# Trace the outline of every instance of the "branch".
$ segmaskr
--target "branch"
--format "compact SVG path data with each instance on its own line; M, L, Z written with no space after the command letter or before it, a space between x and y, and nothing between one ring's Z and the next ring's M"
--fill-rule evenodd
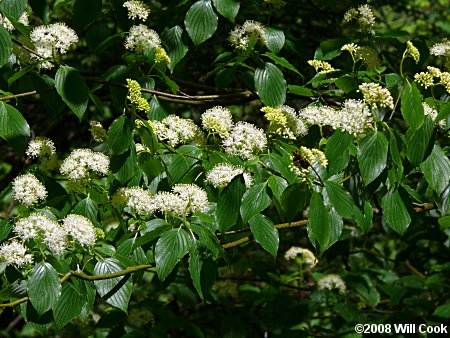
M0 96L0 101L4 101L13 99L21 97L31 96L42 93L49 92L55 90L55 88L46 88L48 89L36 90L12 95L1 97Z

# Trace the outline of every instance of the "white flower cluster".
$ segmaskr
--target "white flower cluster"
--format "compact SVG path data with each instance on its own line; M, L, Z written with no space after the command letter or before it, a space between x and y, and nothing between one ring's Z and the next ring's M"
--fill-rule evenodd
M324 289L331 290L336 289L341 293L345 293L346 291L346 285L345 283L339 275L333 274L328 274L317 282L319 289Z
M0 262L4 262L8 265L14 265L18 267L22 266L26 264L31 264L33 261L33 256L30 254L26 254L27 248L22 245L16 241L12 241L8 244L4 243L0 246Z
M112 205L125 204L132 209L139 215L145 214L149 214L153 213L155 209L153 200L151 194L147 191L139 187L133 187L129 188L121 188L115 195L112 200Z
M357 7L357 9L353 8L353 7L348 10L344 15L344 23L347 23L355 19L357 21L361 28L366 29L367 29L373 26L375 22L375 17L371 8L369 5L365 4L366 5L361 5Z
M371 82L373 83L364 83L358 86L360 92L362 92L364 99L369 106L374 107L372 106L387 107L393 110L394 104L392 96L388 89L381 87L379 84Z
M150 9L149 8L146 4L141 1L137 0L129 0L124 3L123 2L123 7L127 8L128 12L128 18L134 21L137 17L139 20L145 21L150 13Z
M56 24L45 25L36 27L31 31L30 38L36 48L36 52L45 58L52 58L56 56L56 53L65 54L70 46L78 42L78 37L73 29L69 28L63 23L54 23ZM49 69L53 67L52 63L47 61L39 64L39 68ZM33 54L32 53L32 58L42 59Z
M232 129L229 136L223 141L223 146L226 152L231 155L235 155L245 160L250 159L253 155L258 153L264 150L267 144L267 138L263 130L257 127L252 124L245 122L238 122Z
M30 141L26 150L27 155L34 158L38 157L40 161L44 168L51 170L55 169L57 165L57 160L56 149L53 141L45 137L36 137L34 140Z
M161 121L150 121L154 131L159 141L167 141L172 147L176 147L177 145L192 142L196 144L204 144L204 135L199 127L191 120L187 119L183 119L173 114L168 116Z
M341 106L339 110L328 106L310 106L303 108L300 112L300 117L306 121L309 125L330 126L334 129L340 129L346 131L355 136L363 133L369 129L373 128L372 116L370 110L365 102L360 100L347 99Z
M417 82L425 88L432 87L436 85L443 85L450 94L450 72L442 72L439 68L428 66L427 68L427 72L422 72L415 74L414 78L416 82Z
M293 246L285 252L284 259L287 260L296 260L297 256L301 255L301 263L312 268L313 267L318 263L318 260L312 252L308 249L300 247Z
M74 214L68 214L63 220L63 227L67 234L71 236L73 240L75 240L82 245L91 246L95 244L96 240L96 234L95 229L91 221L87 218L83 216Z
M325 61L317 60L308 60L308 64L312 66L315 69L318 74L325 74L331 72L335 70L334 67L331 66L331 64Z
M430 116L434 122L438 114L438 112L434 109L429 106L426 102L422 102L423 106L425 115ZM445 119L438 121L438 125L442 128L444 128L446 127L446 123Z
M282 105L275 108L269 107L264 107L260 110L265 113L265 117L270 121L269 130L283 137L291 139L296 139L297 136L305 136L308 132L304 122L296 112L294 109L286 105Z
M47 196L47 191L44 185L32 174L28 173L15 178L12 184L13 199L29 207L30 206L36 203L40 200L44 200Z
M430 54L437 56L449 56L450 54L450 41L446 39L444 39L441 43L437 43L433 45L430 49Z
M29 216L21 219L16 222L12 230L24 241L31 239L40 239L46 244L49 250L55 254L61 254L67 246L66 231L55 221L42 214L37 213L33 213Z
M103 127L101 123L97 121L90 121L90 126L89 130L91 133L93 139L97 142L103 142L106 138L106 131Z
M152 49L157 48L161 46L161 41L159 36L157 32L153 30L142 24L131 27L129 34L125 40L125 48L138 54L142 54L147 49Z
M246 20L242 26L236 26L234 30L230 34L229 38L229 42L238 49L247 49L252 43L256 43L258 40L264 46L267 42L267 32L265 28L261 23L251 20Z
M99 174L107 175L110 161L108 157L102 153L93 151L89 149L75 149L62 163L60 169L61 174L68 176L70 180L80 180L89 177L89 170L93 171Z
M252 184L252 178L250 174L244 172L244 168L239 166L235 166L228 163L221 163L216 165L207 173L206 177L205 182L210 184L217 188L224 188L230 183L232 179L238 175L243 174L245 184L248 189Z
M233 122L231 113L228 109L221 106L216 106L209 109L204 112L201 117L202 124L204 129L213 134L218 134L222 138L228 138L229 132L233 125Z
M10 32L13 32L15 28L9 19L5 16L3 16L0 12L0 25ZM28 15L25 11L20 17L17 21L25 26L28 26L29 24L29 20Z
M185 217L198 210L204 212L209 208L209 204L206 191L200 187L194 184L178 184L172 187L172 192L159 192L154 196L153 201L156 210L165 213L167 212L177 216Z

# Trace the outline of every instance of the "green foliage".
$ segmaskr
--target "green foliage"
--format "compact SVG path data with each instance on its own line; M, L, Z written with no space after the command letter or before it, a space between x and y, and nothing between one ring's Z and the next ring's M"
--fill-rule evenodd
M133 12L123 0L4 0L0 2L0 287L1 334L12 336L160 337L355 336L354 324L416 323L439 324L449 320L450 172L450 45L448 41L450 5L446 1L371 2L374 19L342 21L348 8L362 5L357 1L333 2L210 0L142 1L145 6ZM50 33L55 44L45 42ZM142 87L129 89L130 82Z

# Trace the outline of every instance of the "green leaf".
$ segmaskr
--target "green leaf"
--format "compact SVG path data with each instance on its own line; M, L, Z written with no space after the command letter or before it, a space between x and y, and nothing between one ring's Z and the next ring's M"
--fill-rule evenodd
M356 80L353 76L349 75L345 75L338 78L335 82L336 87L344 91L345 95L351 92L356 90L358 84Z
M437 123L441 120L446 119L450 114L450 103L448 103L440 109L440 111L436 117L434 122Z
M339 215L345 218L353 218L353 210L354 204L350 193L346 191L343 187L331 181L326 181L325 186L327 194L332 206L334 207Z
M385 136L380 132L376 131L372 131L363 138L358 148L358 158L359 166L364 182L366 186L378 177L386 167L387 156L388 154L388 142Z
M272 191L272 192L277 199L280 200L283 193L288 186L289 185L287 181L283 178L278 176L272 175L272 177L271 175L267 181L267 182Z
M71 211L72 214L76 214L84 216L91 220L95 225L97 223L98 211L99 213L98 207L94 200L92 200L89 196L84 199L80 201L75 205Z
M122 276L94 281L94 284L100 296L109 304L118 308L127 313L128 305L131 296L133 283L131 275ZM124 268L118 260L114 258L107 258L102 261L97 262L94 268L94 274L96 275L111 274L120 271Z
M285 68L290 70L301 76L302 76L300 72L286 59L283 57L277 56L276 54L269 52L268 52L264 54L263 55L269 58L273 61L278 65ZM306 89L308 88L297 86L288 86L288 87L291 92L291 87L298 87ZM313 93L310 90L311 94Z
M224 232L231 228L232 226L236 224L240 213L241 201L243 195L245 191L245 186L242 175L238 175L228 184L220 194L216 210L216 219L220 231Z
M46 25L48 24L49 12L49 7L47 1L48 0L29 0L29 4L34 14L38 16L42 19L43 23Z
M57 327L60 328L64 327L67 323L76 317L81 313L83 305L83 297L79 289L78 291L74 285L70 283L65 283L62 288L61 295L59 299L53 308L53 314Z
M214 5L216 9L220 14L231 22L234 23L240 7L240 1L238 0L213 0Z
M416 130L408 129L406 133L406 139L407 157L413 165L419 165L428 155L432 151L433 143L433 139L432 137L434 129L434 124L430 117L426 117L424 122L420 128Z
M132 123L126 116L122 115L114 120L108 130L107 135L107 140L108 146L113 153L117 154L121 154L129 149L133 139L132 132L133 127Z
M446 303L448 304L443 304L437 307L433 313L432 315L437 317L442 318L447 320L450 319L450 303Z
M122 154L118 155L113 155L111 158L111 170L119 182L123 184L129 181L131 178L136 177L137 174L140 173L139 168L137 161L137 156L135 151L134 146Z
M152 241L165 232L170 229L170 226L165 220L156 218L147 222L139 227L140 233L141 236L137 238L133 246L133 250Z
M1 219L0 222L0 242L7 238L13 227L13 223L6 219Z
M83 29L91 23L91 22L100 18L102 9L102 0L75 0L73 8L73 15L72 20L75 30L79 31Z
M217 269L216 265L212 259L211 255L206 248L202 244L197 241L192 246L189 252L190 256L189 263L189 269L193 284L201 298L204 299L206 293L212 285L217 275Z
M296 95L309 97L314 96L314 92L310 89L306 87L302 86L294 85L288 85L289 94L290 93Z
M0 12L5 15L15 20L18 20L22 14L26 11L28 5L28 1L26 0L3 0L1 1L0 2Z
M1 45L0 52L0 67L1 67L7 63L11 54L12 50L12 41L9 33L1 24L0 26L0 47Z
M50 263L42 262L35 265L35 266L31 272L30 278L27 284L28 298L29 296L30 301L37 312L40 315L51 309L56 303L60 297L61 285L57 272Z
M283 216L289 221L294 221L298 219L298 214L303 211L306 207L310 200L311 194L306 184L299 183L295 183L288 186L281 197L280 203L283 210Z
M352 142L352 136L348 133L338 128L328 140L325 149L325 156L327 157L329 165L328 170L329 174L333 175L344 169L347 165L349 160L349 152L348 148Z
M373 210L371 204L367 201L365 201L364 206L364 214L355 204L353 210L355 220L360 227L363 232L367 232L372 224L373 216Z
M266 62L263 66L258 67L255 72L254 79L256 91L257 94L265 105L273 107L278 106L284 104L286 99L286 95L287 85L282 72L276 66L271 63Z
M267 40L266 44L268 49L274 53L276 54L283 48L285 41L285 35L283 31L272 27L268 27L270 28L267 28Z
M6 141L15 150L22 155L24 151L30 137L30 128L27 122L23 117L21 113L13 107L3 102L0 102L0 137Z
M423 124L425 115L424 114L424 109L422 104L423 98L419 90L414 83L410 84L408 80L402 93L401 100L401 112L407 124L413 129L417 129Z
M275 227L272 221L268 217L258 214L249 219L250 228L255 239L263 248L275 257L276 257L279 245L279 236L278 231Z
M58 70L55 76L55 86L58 93L63 100L76 115L81 120L87 108L89 98L88 91L85 81L77 69L67 66L61 66Z
M438 145L435 145L432 152L428 158L420 165L421 169L427 181L434 191L441 195L444 190L448 185L450 181L450 163L449 159Z
M254 185L248 190L243 194L242 201L240 211L243 222L246 223L249 219L258 214L269 206L271 202L271 198L269 196L267 192L267 183L260 183Z
M439 218L438 222L441 227L441 228L446 229L446 228L450 228L450 215L448 216L446 216Z
M155 249L155 259L158 278L163 282L169 274L170 274L181 258L183 258L189 250L192 243L192 239L188 233L183 229L180 228L176 229L171 229L163 234L156 244Z
M389 227L399 234L403 235L411 222L411 217L408 211L404 201L401 196L398 190L393 191L389 191L381 200L381 204L384 218Z
M195 45L199 45L208 39L213 35L217 28L218 22L218 18L212 7L211 0L201 0L194 3L189 9L186 14L185 21L185 26L188 33Z
M170 71L173 72L174 68L178 64L180 60L184 58L188 51L188 47L182 42L182 37L183 29L179 26L175 26L163 32L161 36L163 42L166 50L172 62L168 66Z

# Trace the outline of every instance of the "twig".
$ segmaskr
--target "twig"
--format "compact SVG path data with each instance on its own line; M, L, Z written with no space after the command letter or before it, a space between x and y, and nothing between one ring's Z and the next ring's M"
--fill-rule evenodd
M12 95L1 97L0 96L0 101L4 101L13 99L21 97L32 96L37 94L49 92L55 90L55 88L46 88L48 89L36 90Z
M408 259L406 259L403 263L415 274L421 278L424 279L426 278L424 274L419 271L412 265Z

